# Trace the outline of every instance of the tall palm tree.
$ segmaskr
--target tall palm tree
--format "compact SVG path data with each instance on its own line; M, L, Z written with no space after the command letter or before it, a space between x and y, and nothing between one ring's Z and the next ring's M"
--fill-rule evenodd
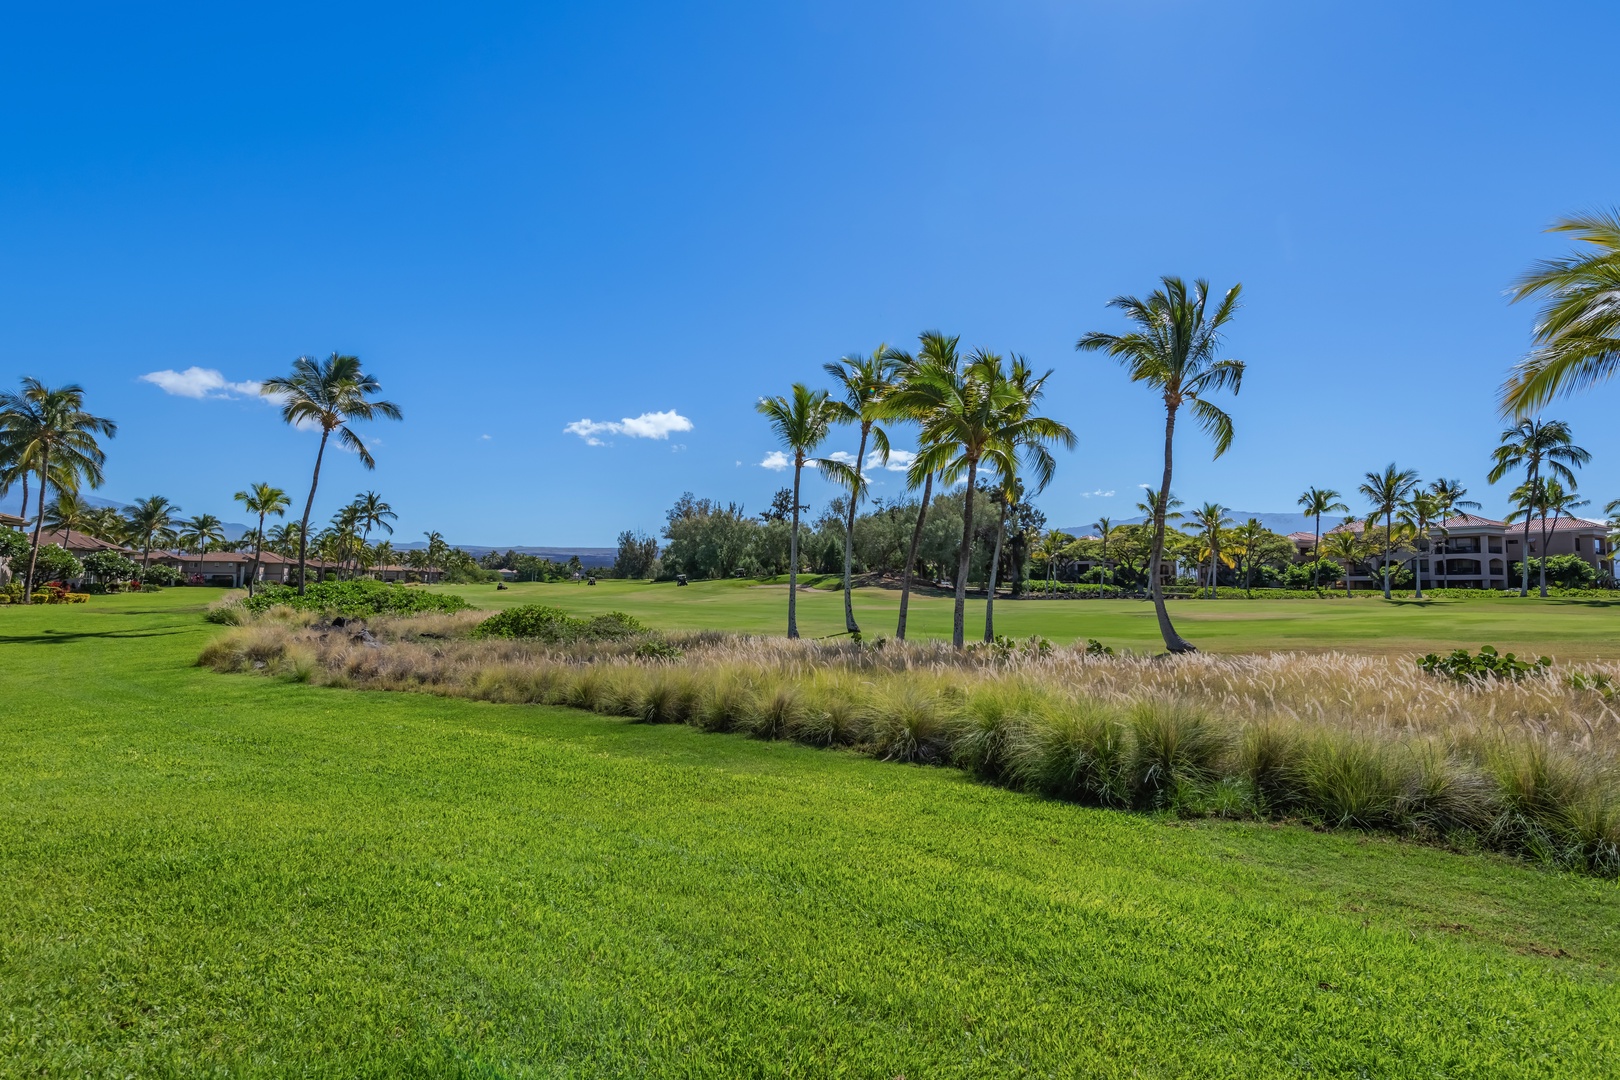
M302 530L297 522L286 522L270 530L267 541L269 549L284 558L292 558L299 547Z
M796 606L801 478L803 467L811 453L825 441L838 415L836 406L825 391L811 390L802 383L794 383L790 395L761 399L756 406L758 412L766 416L772 429L792 455L794 472L789 561L788 638L797 638ZM817 462L825 466L840 463Z
M994 601L1008 510L1023 500L1025 486L1019 475L1019 466L1022 461L1036 484L1033 494L1037 494L1048 485L1055 469L1055 460L1047 446L1055 442L1072 449L1077 440L1069 427L1051 420L1034 416L1034 410L1044 396L1044 385L1052 370L1037 376L1023 356L1013 353L1004 378L1015 393L1001 419L1005 453L991 453L983 460L999 477L998 499L999 515L993 554L987 579L985 642L994 641Z
M143 574L149 566L150 551L154 545L165 545L173 539L177 516L181 511L179 507L171 503L166 497L155 495L137 501L127 512L126 535L142 547L142 564Z
M1443 498L1430 490L1415 490L1410 492L1402 504L1397 518L1403 526L1410 530L1416 541L1416 553L1413 560L1415 599L1423 599L1422 557L1424 553L1424 544L1432 540L1432 534L1436 529L1444 536L1447 531L1444 524L1446 507Z
M73 530L77 528L83 533L88 533L88 529L94 519L92 510L74 491L60 491L56 500L44 509L45 525L54 530L62 530L65 534L65 547L71 547Z
M373 547L370 554L371 566L381 572L391 565L397 554L394 549L391 541L383 540Z
M1112 568L1108 558L1108 545L1112 528L1111 518L1101 516L1093 526L1098 532L1101 542L1101 555L1104 573L1108 579L1108 584L1112 584L1113 580ZM1104 583L1099 579L1099 585Z
M1053 529L1044 535L1035 549L1035 556L1044 560L1046 567L1047 591L1049 596L1052 591L1056 567L1061 552L1074 538L1061 530Z
M947 336L935 329L919 334L919 350L915 356L899 349L891 350L889 356L896 362L894 385L884 398L881 412L885 419L923 424L927 416L911 411L897 403L896 392L906 386L924 366L954 372L960 365L959 336ZM907 484L914 491L920 478L922 485L922 494L917 517L903 567L896 636L897 640L905 640L906 635L910 592L915 564L932 496L934 473L926 472L919 477L913 466L907 470Z
M1231 525L1232 521L1226 514L1226 508L1215 502L1206 502L1203 506L1192 512L1189 519L1190 524L1203 542L1210 558L1209 584L1209 598L1217 598L1217 582L1218 568L1221 561L1221 531Z
M964 368L953 370L935 364L919 364L892 394L893 405L923 419L919 453L909 469L914 483L935 472L946 485L965 479L962 541L959 549L953 619L953 645L959 648L964 644L966 588L972 549L973 503L981 463L1007 479L1016 475L1020 456L1024 457L1034 479L1044 488L1056 464L1046 446L1056 441L1070 447L1076 440L1068 427L1034 412L1033 405L1048 374L1036 379L1019 357L1010 373L1002 356L978 349Z
M434 570L442 568L448 556L449 548L441 533L437 531L428 531L423 534L427 541L425 553L426 559L425 571L429 577Z
M1312 589L1318 588L1321 530L1321 518L1323 514L1334 513L1349 513L1349 507L1341 501L1340 493L1336 489L1326 488L1319 488L1312 486L1299 496L1297 503L1305 514L1313 517L1314 523L1312 554L1313 569L1312 580Z
M1166 411L1163 473L1159 491L1159 506L1166 506L1172 484L1175 424L1181 407L1189 408L1198 424L1213 438L1217 459L1229 448L1234 433L1231 417L1208 398L1225 389L1237 394L1246 367L1242 361L1218 358L1223 329L1236 313L1242 285L1233 285L1211 314L1207 308L1209 284L1198 279L1190 290L1180 278L1164 277L1162 287L1144 300L1133 296L1116 296L1108 305L1122 311L1135 328L1124 335L1090 332L1077 342L1076 349L1106 352L1124 364L1132 381L1144 383L1162 398ZM1196 650L1174 630L1165 605L1159 575L1164 552L1165 522L1161 513L1153 519L1153 537L1149 567L1150 586L1160 630L1168 650L1174 654Z
M378 379L362 371L359 357L332 353L325 361L305 355L294 360L292 373L264 380L261 393L283 399L282 416L286 423L319 426L321 435L309 493L300 527L298 594L305 592L309 518L318 485L322 459L327 442L336 431L340 445L353 451L367 470L376 468L371 451L349 426L352 422L383 418L399 420L403 414L395 403L370 398L381 389Z
M60 490L76 490L81 481L94 489L102 483L105 457L97 436L114 437L118 428L114 421L87 413L84 408L84 390L75 383L51 389L32 377L23 378L21 391L0 393L0 437L15 468L32 472L39 482L39 515L34 524L29 564L22 592L22 603L31 603L43 522L46 490L53 481Z
M1354 567L1360 560L1363 552L1362 540L1351 527L1353 520L1347 519L1344 525L1326 535L1327 547L1327 555L1342 564L1344 569L1346 597L1352 597L1351 578Z
M1534 349L1518 364L1502 387L1500 402L1503 415L1524 418L1558 396L1585 389L1611 378L1620 370L1620 211L1579 214L1556 222L1549 231L1572 234L1576 240L1589 246L1561 258L1538 262L1514 284L1513 302L1537 296L1545 299L1533 331Z
M1588 451L1573 444L1572 431L1566 421L1546 421L1537 418L1522 420L1515 426L1502 432L1499 445L1492 455L1493 467L1487 475L1488 482L1496 484L1513 469L1524 467L1528 490L1537 491L1544 472L1574 487L1576 482L1573 469L1589 463L1591 456ZM1520 597L1528 596L1529 573L1530 518L1524 518L1522 575Z
M391 536L394 530L391 523L399 517L392 509L390 504L385 501L374 491L367 491L357 496L353 505L356 512L356 520L361 529L361 542L369 542L369 533L374 529L380 529Z
M338 571L340 578L347 569L348 562L352 559L360 542L360 511L357 504L350 504L339 509L333 516L329 530L332 540L328 547L329 551L341 553L337 555Z
M195 516L188 521L180 522L176 540L182 550L188 550L198 554L199 576L204 571L203 556L212 545L223 542L225 538L222 525L218 518L213 515L204 513Z
M285 491L266 482L256 482L246 489L233 494L233 499L241 503L249 513L257 515L258 523L253 536L254 559L248 582L248 592L252 595L259 577L262 552L265 542L264 528L267 516L283 517L290 504L290 499Z
M1385 529L1385 539L1383 553L1383 595L1387 601L1391 596L1390 565L1393 540L1394 518L1403 501L1419 481L1417 471L1409 469L1402 470L1391 462L1382 472L1368 472L1358 491L1370 503L1369 525L1383 517Z
M852 606L853 531L859 503L867 488L863 473L867 444L870 438L880 461L886 465L891 451L887 434L877 423L883 418L884 399L893 386L899 362L887 344L882 344L868 356L851 355L823 366L833 383L831 403L838 415L838 422L857 424L859 432L858 448L849 478L852 482L848 487L850 497L845 525L843 583L846 633L859 633Z
M1560 516L1573 517L1574 511L1589 504L1589 500L1579 498L1573 487L1567 488L1556 478L1549 478L1540 482L1536 500L1535 511L1540 520L1541 543L1538 562L1539 594L1543 599L1547 597L1546 563L1549 553L1549 533L1555 529Z
M95 507L88 511L82 530L89 535L101 540L113 543L120 543L124 537L125 518L115 506Z

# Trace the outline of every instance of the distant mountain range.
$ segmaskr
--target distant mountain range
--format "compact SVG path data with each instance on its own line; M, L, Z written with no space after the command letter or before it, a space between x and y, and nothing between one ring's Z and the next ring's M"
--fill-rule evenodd
M1311 532L1314 528L1314 518L1300 513L1287 513L1256 512L1229 509L1226 514L1238 525L1252 518L1258 519L1268 530L1284 535L1294 532ZM1321 528L1325 531L1341 523L1344 515L1323 515ZM1063 527L1062 531L1078 536L1096 532L1090 524L1076 527ZM1129 518L1111 519L1114 525L1146 523L1146 517L1138 515ZM1184 507L1181 512L1187 513L1188 508Z

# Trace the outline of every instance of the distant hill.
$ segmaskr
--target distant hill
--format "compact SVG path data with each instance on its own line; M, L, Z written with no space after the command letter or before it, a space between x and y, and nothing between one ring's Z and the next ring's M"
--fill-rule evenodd
M457 547L478 559L488 552L503 553L507 551L535 556L555 562L566 563L573 557L577 556L584 567L607 567L612 565L617 555L617 548L553 547L513 545L484 545L451 543L451 547ZM396 550L422 549L427 546L425 542L395 543Z
M1256 517L1268 530L1285 535L1292 532L1311 532L1314 527L1313 519L1305 514L1284 512L1277 513L1240 510L1228 510L1227 515L1239 524ZM1324 531L1340 523L1344 515L1323 515L1322 526ZM1091 525L1072 527L1062 527L1062 531L1078 536L1093 532ZM1141 516L1113 520L1114 525L1145 523L1146 518ZM1183 507L1181 512L1186 513L1188 508Z

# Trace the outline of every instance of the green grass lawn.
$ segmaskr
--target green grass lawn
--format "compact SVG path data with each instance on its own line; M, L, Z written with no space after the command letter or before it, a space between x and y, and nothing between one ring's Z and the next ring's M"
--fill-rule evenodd
M1170 601L1171 614L1182 634L1207 651L1259 651L1299 649L1418 653L1491 644L1502 649L1569 660L1619 657L1620 604L1604 600L1490 598L1415 602L1359 596L1355 599ZM775 634L785 633L787 587L735 581L698 582L690 586L605 580L592 587L580 583L514 584L499 592L494 585L443 586L486 608L544 602L580 615L621 609L663 629L712 629ZM1018 638L1038 634L1063 643L1095 637L1114 647L1154 652L1163 650L1152 606L1144 600L1004 600L997 601L997 632ZM798 610L801 634L810 637L843 633L842 592L811 589L799 593ZM855 591L856 618L868 635L894 635L899 593L879 588ZM950 637L952 602L948 596L913 596L909 616L909 637ZM967 603L969 639L983 638L984 600Z
M1620 1053L1620 885L1382 839L1237 823L1176 823L1055 803L975 784L961 774L675 727L642 727L566 710L322 689L191 666L212 628L197 617L204 590L174 590L65 607L0 610L0 1075L11 1076L1034 1076L1567 1077L1612 1075ZM728 609L769 614L744 591L644 588L642 613L663 624L714 622ZM579 595L583 604L626 607L635 586L512 590L500 599ZM1076 604L1073 619L1135 617ZM836 594L812 615L825 630Z

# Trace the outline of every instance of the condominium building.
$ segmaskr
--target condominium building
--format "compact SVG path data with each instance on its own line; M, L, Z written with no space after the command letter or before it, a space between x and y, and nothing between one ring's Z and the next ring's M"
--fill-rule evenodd
M1579 518L1531 519L1527 545L1524 522L1508 523L1471 514L1460 514L1435 526L1429 537L1394 553L1397 564L1420 570L1425 584L1437 587L1505 589L1515 586L1510 576L1512 565L1526 557L1577 555L1607 577L1613 552L1606 523ZM1381 584L1380 565L1376 559L1352 568L1350 579L1351 587L1374 588ZM1313 533L1290 534L1302 562L1310 556ZM1357 520L1337 527L1332 532L1351 529L1360 535L1366 523ZM1376 542L1379 531L1375 526L1372 536Z

